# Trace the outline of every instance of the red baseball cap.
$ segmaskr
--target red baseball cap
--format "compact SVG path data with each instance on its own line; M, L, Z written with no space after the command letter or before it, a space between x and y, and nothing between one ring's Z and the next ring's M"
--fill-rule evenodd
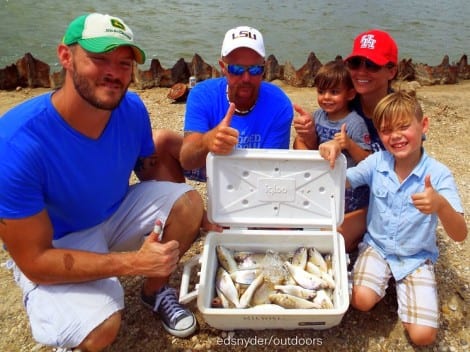
M386 32L381 30L373 29L359 34L354 40L352 52L345 60L346 61L352 57L358 57L356 56L364 57L379 65L383 66L390 62L396 65L398 62L398 48L394 39Z

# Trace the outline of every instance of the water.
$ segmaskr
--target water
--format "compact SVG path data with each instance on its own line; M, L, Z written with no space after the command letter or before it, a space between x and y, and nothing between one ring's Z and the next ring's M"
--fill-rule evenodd
M58 70L55 50L70 20L85 12L104 12L120 17L133 29L137 41L146 51L148 59L143 68L148 67L151 58L158 58L164 67L171 68L180 57L189 62L196 52L209 64L216 65L220 52L221 43L226 30L237 25L250 25L259 29L264 35L267 55L274 54L281 65L289 60L297 69L305 63L310 52L314 52L322 63L333 59L337 55L349 55L354 37L359 33L370 28L381 28L389 31L396 40L400 48L399 59L412 58L415 63L439 64L446 53L452 62L458 61L463 54L470 54L470 8L468 0L413 0L403 1L331 0L327 1L297 0L288 1L280 0L197 1L185 0L131 0L127 1L101 0L60 1L54 0L0 0L0 69L13 63L28 52Z

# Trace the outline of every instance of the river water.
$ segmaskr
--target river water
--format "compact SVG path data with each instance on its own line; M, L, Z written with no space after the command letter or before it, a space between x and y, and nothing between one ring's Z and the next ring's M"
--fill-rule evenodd
M310 0L249 0L227 1L218 0L206 1L177 0L173 1L151 0L132 0L126 1L104 0L59 1L55 0L0 0L0 69L15 62L27 52L52 66L52 70L57 64L55 49L70 21L84 12L97 12L108 13L122 18L133 30L137 41L147 53L147 67L151 58L158 58L164 67L169 68L180 58L190 61L196 52L209 64L216 64L219 56L221 43L227 29L240 25L249 25L259 29L264 35L267 55L274 54L281 65L289 60L297 69L305 63L310 52L314 52L322 63L333 59L337 55L345 56L350 52L353 39L359 33L370 28L379 28L389 31L396 40L400 49L399 58L412 58L415 63L439 64L446 53L452 62L458 61L463 54L470 54L470 3L466 0L410 0L404 1L330 0L326 1Z

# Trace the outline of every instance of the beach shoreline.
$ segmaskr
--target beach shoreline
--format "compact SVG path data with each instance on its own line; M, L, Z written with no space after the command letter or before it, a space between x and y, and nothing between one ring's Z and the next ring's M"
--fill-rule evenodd
M360 313L350 308L339 325L327 330L243 330L227 333L212 328L205 323L194 302L189 305L198 317L199 332L188 339L179 339L168 335L149 311L142 307L139 301L141 278L121 278L126 294L123 324L117 340L107 351L207 350L240 352L245 350L268 351L279 349L290 352L302 350L340 351L416 351L409 343L396 313L396 299L393 289L389 289L386 297L370 313ZM407 82L402 84L415 90L425 113L430 119L430 129L425 146L427 153L449 167L455 177L464 208L468 212L470 208L470 136L470 80L465 80L453 85L423 86ZM470 335L468 323L470 310L470 243L468 239L462 243L455 243L444 234L443 229L438 226L438 243L441 254L435 268L441 309L440 328L436 344L418 351L470 351ZM0 268L0 351L52 351L51 347L38 345L32 338L28 322L22 304L19 290L14 283L10 273L3 264ZM166 97L170 88L153 88L142 90L131 89L138 92L148 108L154 128L169 128L182 133L185 103L175 103ZM273 81L288 94L292 101L311 111L317 108L315 88L294 88L281 81ZM26 89L15 91L0 91L0 115L16 104L39 94L49 92L51 89ZM193 256L201 253L204 237L200 237L183 258L177 270L171 277L170 283L175 287L179 287L183 263ZM261 341L272 341L272 335L279 341L298 341L292 345L261 344ZM231 341L259 342L249 346L223 343L227 337ZM202 195L206 199L205 184L190 182ZM4 263L8 258L7 252L0 250L0 263ZM300 345L299 341L314 341L316 345ZM466 214L467 228L470 217Z

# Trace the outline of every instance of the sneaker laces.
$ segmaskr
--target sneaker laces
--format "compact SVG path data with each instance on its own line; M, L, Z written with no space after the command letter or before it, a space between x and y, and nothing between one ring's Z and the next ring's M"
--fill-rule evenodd
M168 287L164 287L161 292L156 295L154 310L156 312L162 309L163 313L169 318L171 323L173 323L182 315L186 314L185 310L178 301L175 289Z

